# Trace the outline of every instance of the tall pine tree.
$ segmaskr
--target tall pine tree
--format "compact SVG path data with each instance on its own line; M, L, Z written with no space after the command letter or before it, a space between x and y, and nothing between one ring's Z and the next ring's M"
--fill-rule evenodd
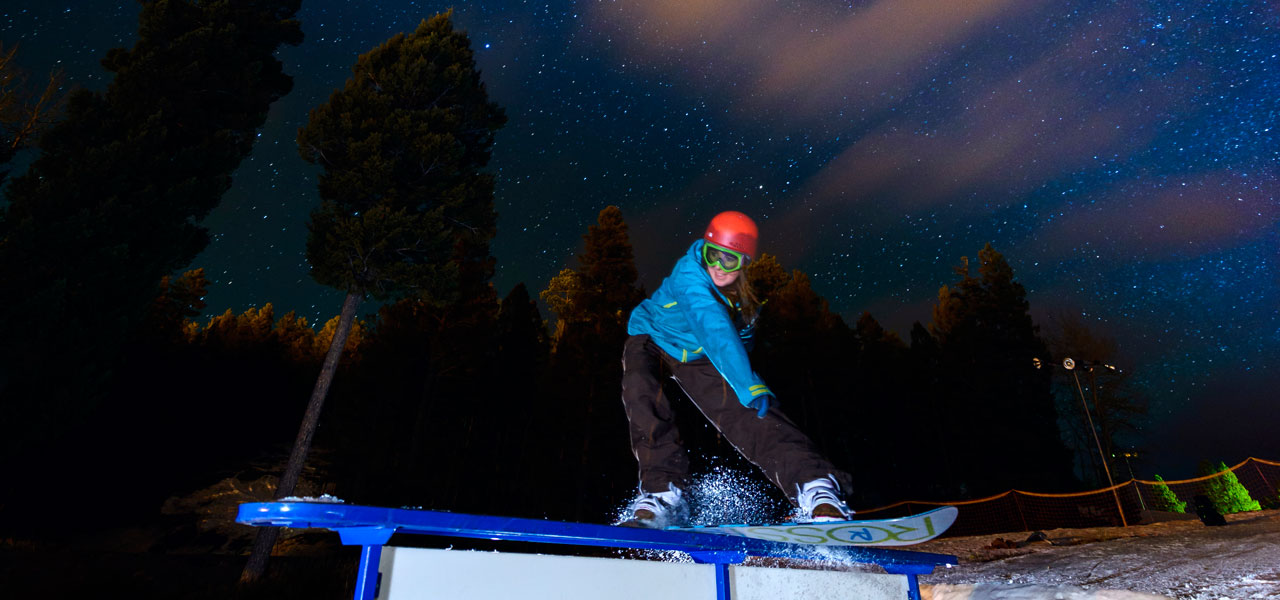
M542 294L558 317L551 368L560 398L551 402L561 416L560 425L564 436L559 449L563 489L578 489L572 516L599 518L598 513L612 497L624 495L621 482L632 483L619 472L630 467L625 415L618 398L622 373L620 357L627 336L626 325L631 311L645 296L636 283L638 277L626 223L618 206L608 206L599 213L596 224L589 226L576 269L563 271Z
M1002 491L1010 486L1034 489L1061 489L1070 484L1070 461L1059 435L1048 370L1036 370L1033 359L1048 355L1030 315L1024 287L1013 279L1013 270L1003 256L988 244L980 251L976 277L966 257L956 271L961 280L940 290L929 330L940 351L943 388L936 391L946 398L944 418L952 425L949 434L960 460L962 490L969 495Z
M359 303L366 296L384 300L412 295L438 305L448 305L492 268L486 248L495 231L496 216L493 206L494 176L480 171L488 163L495 133L506 121L503 111L489 100L466 35L454 29L448 13L423 21L411 35L399 34L357 58L352 77L323 104L312 110L297 139L302 158L324 167L318 183L322 204L311 216L307 255L315 280L347 292L338 325L276 495L291 494L310 447L320 412ZM261 576L275 538L270 527L260 534L241 579L251 582Z
M799 270L792 271L785 279L779 278L774 257L765 254L757 264L747 270L754 288L765 294L758 321L756 348L752 351L752 363L776 393L778 400L786 413L829 455L844 447L848 437L840 427L840 423L847 423L855 411L854 398L841 389L844 382L829 375L849 367L847 360L853 355L854 337L840 316L831 311L828 302L813 289L809 277ZM842 456L831 456L843 468Z
M545 412L536 410L534 415L515 407L548 401L550 346L546 324L523 282L514 287L502 301L497 321L496 370L492 379L495 384L494 397L504 399L508 406L489 415L491 460L496 485L490 487L490 498L505 498L507 489L538 489L555 450L545 439L544 432L553 431L561 424L550 420ZM525 511L518 516L536 517L543 507L530 503L516 510ZM511 510L511 504L504 501L506 507L494 507L494 510Z

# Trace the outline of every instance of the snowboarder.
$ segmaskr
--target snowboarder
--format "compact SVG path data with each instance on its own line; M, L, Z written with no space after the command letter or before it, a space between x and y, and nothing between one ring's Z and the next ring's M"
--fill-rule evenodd
M852 481L848 474L835 468L779 409L773 392L752 369L748 357L760 305L747 280L744 267L757 255L758 227L747 215L732 210L714 216L701 239L695 241L654 294L631 312L623 358L622 396L629 423L631 446L639 464L639 494L630 504L627 524L658 528L683 525L690 514L684 497L689 465L675 422L671 401L662 393L661 372L664 365L685 394L738 452L761 469L797 508L796 521L829 521L850 519L851 512L841 497Z

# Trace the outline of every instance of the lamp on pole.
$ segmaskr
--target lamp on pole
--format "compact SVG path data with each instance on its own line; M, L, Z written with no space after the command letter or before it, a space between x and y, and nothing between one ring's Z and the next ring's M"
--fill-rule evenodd
M1094 368L1100 366L1113 370L1117 370L1113 366L1095 362L1078 364L1071 358L1066 358L1063 363L1064 368L1071 372L1077 386L1090 431L1094 437L1108 483L1112 491L1123 526L1127 527L1127 522L1110 472L1106 455L1101 444L1076 371L1076 366L1087 367L1091 378L1091 390L1096 408L1097 403L1096 382Z
M1126 466L1129 472L1131 479L1134 483L1134 488L1138 496L1142 510L1147 510L1143 497L1137 485L1136 478L1132 470L1130 459L1139 457L1136 451L1124 451L1121 455L1125 460Z

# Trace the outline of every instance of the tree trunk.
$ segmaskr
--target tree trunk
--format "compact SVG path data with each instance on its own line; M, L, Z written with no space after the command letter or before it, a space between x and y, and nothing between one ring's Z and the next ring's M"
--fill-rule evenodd
M307 407L288 461L279 483L275 497L278 500L292 495L296 487L315 433L322 407L354 321L354 317L363 294L349 292L344 302L339 322ZM265 572L272 548L278 536L278 527L262 527L258 530L250 557L240 577L240 584L251 584L257 582Z

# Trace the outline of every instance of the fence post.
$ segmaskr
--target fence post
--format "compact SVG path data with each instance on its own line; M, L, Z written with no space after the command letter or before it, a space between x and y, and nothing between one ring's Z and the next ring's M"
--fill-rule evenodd
M1123 511L1123 507L1119 498L1117 487L1113 486L1111 490L1116 504L1123 527L1128 527L1127 519Z
M1268 480L1261 470L1257 460L1252 457L1248 459L1254 466L1256 471L1269 493L1266 499L1274 498L1277 494L1277 490Z
M1023 531L1029 531L1031 530L1027 523L1024 512L1022 508L1019 496L1019 492L1016 490L1011 490L1011 494L1013 498L1016 510L1023 526Z

